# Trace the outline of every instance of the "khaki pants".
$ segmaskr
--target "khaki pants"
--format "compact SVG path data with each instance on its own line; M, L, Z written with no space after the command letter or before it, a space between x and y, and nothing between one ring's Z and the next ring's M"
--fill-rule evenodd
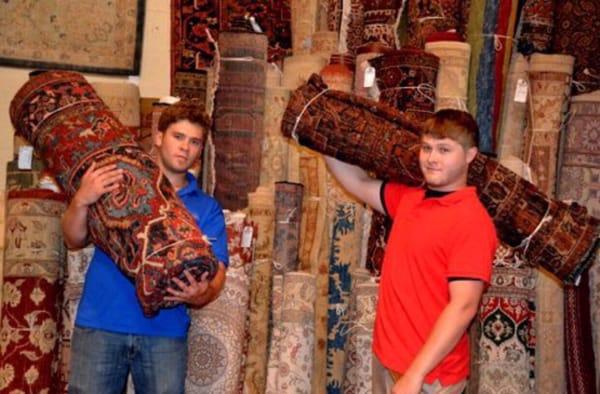
M395 382L401 377L401 374L387 369L381 364L374 354L372 357L372 390L373 394L389 394L391 391ZM466 386L466 380L457 383L449 386L442 386L439 380L437 380L431 384L424 384L421 390L421 394L461 394Z

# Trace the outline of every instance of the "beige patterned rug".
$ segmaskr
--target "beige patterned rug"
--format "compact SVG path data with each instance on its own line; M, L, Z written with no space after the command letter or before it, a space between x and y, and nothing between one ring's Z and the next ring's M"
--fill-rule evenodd
M145 4L145 0L125 0L102 2L91 0L69 1L52 1L24 0L22 1L0 2L0 25L2 29L0 36L0 64L31 68L42 68L65 69L108 74L139 74Z

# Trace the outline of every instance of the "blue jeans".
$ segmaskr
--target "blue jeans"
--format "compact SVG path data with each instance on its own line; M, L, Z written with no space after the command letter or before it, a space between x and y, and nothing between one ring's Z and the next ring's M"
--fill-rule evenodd
M127 381L127 376L131 373L136 393L151 394L183 394L184 390L187 362L187 343L185 339L122 334L87 328L75 327L72 338L69 394L123 394Z

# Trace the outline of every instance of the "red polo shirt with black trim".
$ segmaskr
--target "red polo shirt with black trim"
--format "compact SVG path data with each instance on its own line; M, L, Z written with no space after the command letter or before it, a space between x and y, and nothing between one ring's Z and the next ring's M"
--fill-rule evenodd
M441 197L424 199L425 189L413 188L397 183L387 183L382 186L382 204L393 222L386 249L382 271L374 332L373 351L385 368L401 373L406 371L429 336L440 314L449 302L449 279L456 278L476 279L489 283L491 275L492 263L497 243L495 228L489 215L479 200L474 187L466 187ZM466 332L454 348L425 378L425 382L430 384L439 379L442 385L451 385L466 379L469 373L469 347Z

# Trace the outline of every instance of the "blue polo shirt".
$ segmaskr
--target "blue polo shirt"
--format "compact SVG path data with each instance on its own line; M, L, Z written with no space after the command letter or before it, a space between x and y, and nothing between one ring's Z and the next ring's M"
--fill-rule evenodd
M129 334L182 338L186 337L190 321L185 305L161 309L157 315L151 318L145 317L136 296L134 284L123 274L109 256L97 247L86 275L82 297L79 305L75 325L82 327ZM213 198L204 193L199 187L195 178L188 173L188 185L178 191L178 195L195 219L199 227L211 242L213 251L218 260L228 266L227 239L224 218L220 204Z

